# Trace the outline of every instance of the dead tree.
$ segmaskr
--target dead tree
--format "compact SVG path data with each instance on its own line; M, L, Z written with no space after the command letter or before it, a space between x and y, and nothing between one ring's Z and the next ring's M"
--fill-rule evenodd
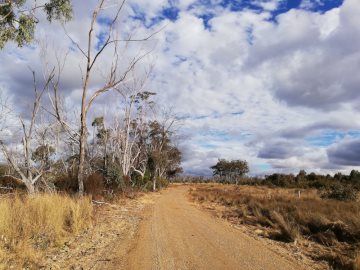
M131 80L130 74L134 69L137 63L147 56L150 52L144 52L140 49L133 58L126 64L120 58L120 44L125 44L123 48L127 48L131 42L141 42L150 39L155 33L141 39L135 39L130 35L124 39L119 39L116 30L116 25L118 22L119 16L124 6L126 1L124 0L118 5L114 16L108 26L107 33L100 48L94 49L94 39L95 35L94 30L99 14L107 8L104 0L99 0L97 5L92 14L92 18L90 24L87 37L87 44L86 48L82 48L80 44L76 42L70 35L66 33L69 38L85 59L86 63L82 73L82 93L80 111L80 125L78 134L79 150L79 159L78 178L79 194L83 196L84 190L85 166L86 147L88 138L87 131L87 116L91 107L96 99L107 92L115 89L119 89L122 84L128 80ZM95 67L98 61L105 56L104 52L110 49L112 50L112 62L107 71L101 86L90 92L90 81L94 74ZM55 91L53 106L56 109L54 114L65 128L67 125L58 112L58 96ZM59 86L55 82L54 86Z
M32 155L34 148L33 144L35 140L34 133L35 133L37 117L41 107L41 103L43 95L49 84L53 76L48 77L47 81L45 83L44 87L40 90L38 90L36 81L35 72L32 70L33 76L34 90L35 94L34 101L31 111L31 118L27 121L20 116L17 117L20 121L22 133L22 145L21 158L20 160L16 158L12 145L1 140L0 141L0 149L11 168L17 173L16 177L12 175L10 177L15 178L25 184L28 191L31 194L35 192L35 184L42 176L44 172L44 168L41 166L36 166L32 159Z
M154 104L150 101L150 97L155 93L144 91L142 91L143 82L141 83L141 87L137 88L133 86L129 90L127 95L122 92L124 111L123 119L116 118L112 134L113 145L115 146L115 154L121 168L123 177L125 184L129 184L131 181L131 173L133 170L141 174L143 178L145 171L147 158L145 145L141 143L141 139L144 135L147 126L146 121L146 113L148 108ZM142 167L136 168L135 166L137 162ZM139 159L144 159L139 161Z

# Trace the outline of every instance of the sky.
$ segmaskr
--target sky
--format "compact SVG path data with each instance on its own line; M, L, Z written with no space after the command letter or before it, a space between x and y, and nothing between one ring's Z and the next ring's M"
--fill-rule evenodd
M153 66L151 75L145 87L157 93L156 103L172 109L181 123L181 139L177 142L183 154L182 165L186 174L199 175L211 175L210 166L215 164L219 158L248 160L252 176L276 172L295 173L302 169L319 173L348 172L352 169L360 169L360 48L360 4L357 0L183 0L129 0L122 14L119 32L131 32L140 37L162 30L141 46L141 50L151 50L151 56L142 63L141 67ZM60 55L70 49L61 81L63 93L70 106L76 108L81 96L81 79L79 68L84 63L84 59L64 33L64 29L58 23L48 24L44 22L38 24L36 36L40 42L21 48L9 43L0 53L0 92L13 98L14 105L20 110L30 104L32 95L30 66L41 74L46 63L51 67L55 54ZM65 25L67 33L83 47L95 1L74 1L74 20ZM109 8L102 13L96 24L96 39L93 50L98 49L104 40L104 34L113 10L111 6L118 1L108 1ZM94 85L103 78L101 71L112 61L109 55L100 61L97 74L93 78ZM109 98L101 98L91 114L96 115L109 106ZM46 39L48 60L44 62L44 43Z

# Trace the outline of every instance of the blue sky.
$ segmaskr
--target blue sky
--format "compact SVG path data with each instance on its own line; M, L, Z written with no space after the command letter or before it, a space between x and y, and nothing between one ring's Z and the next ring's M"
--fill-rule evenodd
M123 36L132 31L137 38L162 29L153 39L141 45L141 49L151 50L151 56L138 67L143 70L150 62L154 69L145 87L157 93L156 100L161 106L171 108L181 122L181 136L177 143L183 152L183 166L186 173L200 175L211 174L210 166L219 158L244 159L250 163L251 174L267 174L273 172L296 172L301 169L323 173L346 172L355 167L360 168L360 151L360 79L358 75L360 70L360 6L358 0L245 0L241 1L219 0L185 0L179 1L157 0L129 0L117 30ZM13 64L0 67L0 88L10 96L21 95L25 103L32 96L26 93L26 87L31 81L31 76L19 76L26 73L27 65L34 67L41 73L44 64L39 60L40 47L19 49L10 44L0 53L0 61ZM76 108L79 97L79 64L84 59L63 33L62 27L55 24L38 26L37 36L56 44L56 52L72 45L73 50L68 56L62 83L69 108ZM86 28L96 1L92 0L85 4L81 1L75 3L75 19L66 26L68 32L80 43L86 38ZM99 50L104 41L111 16L111 9L106 9L97 21L94 51ZM111 99L104 98L91 115L97 115L114 106ZM98 66L99 71L110 65L111 55ZM102 76L100 71L94 80L94 84L101 82ZM136 52L135 47L130 47L129 52Z
M267 11L265 6L263 4L275 2L277 6L271 10L271 16L270 20L276 22L276 17L280 14L285 13L292 9L301 9L313 12L325 13L327 11L342 5L343 0L310 0L306 1L300 0L259 1L249 0L237 0L239 1L229 0L216 1L206 0L199 0L193 2L185 8L188 13L201 7L204 9L196 15L203 20L204 28L211 29L209 21L216 16L215 10L218 8L222 8L227 9L233 12L240 12L250 10L259 13ZM150 23L146 23L147 19L146 10L144 10L138 5L131 5L134 13L133 18L142 21L148 27L152 26L164 20L176 21L179 17L179 13L183 11L178 5L180 1L172 1L168 0L155 16L150 18Z

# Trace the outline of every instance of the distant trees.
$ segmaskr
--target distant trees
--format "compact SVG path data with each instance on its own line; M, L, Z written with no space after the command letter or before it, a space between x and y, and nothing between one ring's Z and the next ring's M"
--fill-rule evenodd
M209 178L205 180L202 178L192 177L184 178L183 181L196 182L216 182L231 183L243 185L262 185L274 187L305 189L310 188L317 189L322 198L342 200L356 200L360 191L360 172L356 170L352 170L349 175L338 172L333 175L335 176L318 174L314 172L308 173L304 170L300 170L297 175L292 174L276 173L262 177L245 177L245 175L249 170L247 162L240 160L233 160L219 159L215 165L210 167L213 172L213 178Z
M249 169L247 161L239 160L233 160L229 161L225 159L219 159L217 163L213 166L209 167L213 170L213 174L214 176L218 176L223 180L238 184L239 179L249 172Z
M352 170L350 173L349 177L349 181L350 181L354 183L359 183L360 185L360 172L356 170Z
M300 170L296 177L292 174L282 174L276 173L265 176L265 179L253 179L252 184L258 184L281 187L292 188L313 188L319 190L321 197L340 200L355 200L357 196L358 191L360 191L360 172L356 170L352 170L348 176L339 172L334 174L334 176L317 174L313 172L307 174L304 170Z
M115 150L113 154L120 168L125 185L128 186L131 182L131 174L133 170L141 171L143 168L142 164L146 163L146 146L143 141L147 133L148 127L146 115L147 115L147 110L153 103L151 98L155 93L144 91L136 92L133 88L128 95L123 94L123 113L122 117L117 116L110 134L110 140ZM139 165L138 169L135 165Z

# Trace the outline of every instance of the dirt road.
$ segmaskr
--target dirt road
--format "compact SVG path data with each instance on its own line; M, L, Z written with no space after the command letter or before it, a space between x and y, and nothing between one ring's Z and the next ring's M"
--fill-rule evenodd
M164 191L147 212L146 216L141 225L133 246L127 257L127 264L126 269L140 270L159 269L194 269L198 270L205 269L225 269L258 270L304 269L296 261L274 252L260 242L248 236L234 228L224 221L215 218L199 209L187 199L188 186L174 186Z

